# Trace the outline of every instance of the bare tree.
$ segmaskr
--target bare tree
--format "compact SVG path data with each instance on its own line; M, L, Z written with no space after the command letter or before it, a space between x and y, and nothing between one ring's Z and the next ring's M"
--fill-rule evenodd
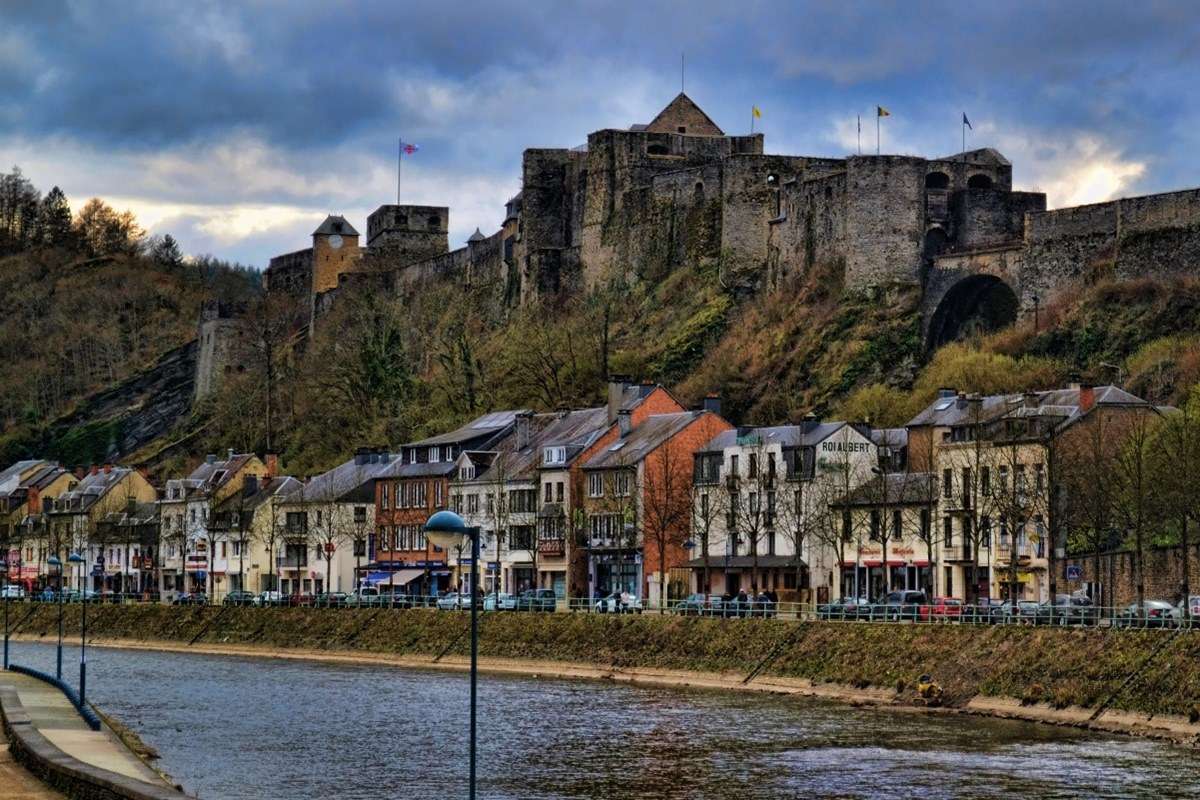
M690 533L691 507L691 458L673 439L668 439L642 461L642 510L644 542L653 542L656 549L659 583L659 610L667 608L668 590L667 559L669 550L679 550Z
M1190 527L1192 522L1200 521L1200 388L1194 388L1176 412L1169 415L1158 429L1155 446L1151 449L1156 459L1153 468L1156 483L1162 488L1164 505L1176 525L1181 554L1179 595L1181 599L1181 610L1186 615L1191 614Z
M1137 603L1139 609L1144 608L1145 592L1144 558L1145 554L1145 539L1153 525L1159 521L1161 512L1160 500L1162 487L1154 480L1153 463L1154 429L1160 418L1151 409L1131 411L1123 444L1118 450L1116 465L1117 512L1125 530L1132 535L1134 544L1134 559Z
M727 513L728 505L728 493L717 484L693 481L692 530L703 561L702 579L697 589L705 595L711 594L711 546L720 542L723 536L720 523Z

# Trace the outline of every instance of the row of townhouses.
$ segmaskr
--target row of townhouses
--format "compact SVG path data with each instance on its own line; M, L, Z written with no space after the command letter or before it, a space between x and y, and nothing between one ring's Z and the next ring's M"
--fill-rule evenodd
M276 456L232 452L210 456L188 475L155 487L139 469L113 465L72 471L45 460L21 461L0 472L0 552L6 554L10 580L31 590L53 584L48 558L81 555L61 579L69 587L170 599L182 593L203 593L214 599L233 591L309 594L351 591L364 584L423 597L471 587L470 554L440 551L426 540L422 525L435 510L451 508L481 530L480 591L515 593L531 588L548 589L564 600L626 592L653 602L689 594L773 591L781 599L810 603L908 588L971 600L1013 591L1032 599L1045 599L1054 557L1063 555L1054 517L1063 471L1098 441L1113 448L1132 419L1165 411L1110 385L980 397L947 390L903 428L879 429L864 423L807 419L793 425L737 428L723 418L717 396L690 410L661 386L616 379L600 407L541 413L520 409L488 413L453 431L386 450L366 448L328 472L305 479L280 474Z

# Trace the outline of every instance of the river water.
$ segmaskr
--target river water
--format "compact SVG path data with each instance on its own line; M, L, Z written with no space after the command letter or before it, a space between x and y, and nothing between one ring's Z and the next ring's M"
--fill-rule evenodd
M1200 797L1200 756L1164 744L1015 722L963 717L946 718L857 708L815 700L701 690L647 688L596 682L486 676L480 678L480 797L495 800L582 798L666 800L811 798ZM465 798L468 678L463 674L367 666L89 648L89 697L134 729L161 753L160 767L202 798ZM53 672L54 646L15 643L11 660ZM64 657L65 678L77 680L78 649L68 648Z

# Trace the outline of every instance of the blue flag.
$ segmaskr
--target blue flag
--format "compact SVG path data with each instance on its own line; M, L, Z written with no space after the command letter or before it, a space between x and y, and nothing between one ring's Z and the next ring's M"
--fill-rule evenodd
M962 115L962 123L968 128L974 130L965 112Z

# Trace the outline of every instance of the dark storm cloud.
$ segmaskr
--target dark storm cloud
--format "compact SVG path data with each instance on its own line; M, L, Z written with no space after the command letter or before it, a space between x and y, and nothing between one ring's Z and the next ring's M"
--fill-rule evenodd
M1101 153L1115 163L1138 162L1123 185L1144 190L1199 183L1190 157L1200 141L1193 83L1200 51L1200 14L1191 3L853 3L681 2L567 3L367 2L9 2L0 5L0 158L36 155L68 191L129 196L160 203L221 204L273 203L313 209L366 208L387 200L396 135L402 133L424 147L413 169L413 189L423 199L498 208L505 197L474 197L517 182L522 147L579 145L590 130L647 121L678 89L680 51L688 52L687 90L729 131L747 128L750 103L762 106L769 151L841 155L854 146L844 128L879 102L893 110L887 133L896 145L933 155L957 148L958 116L965 109L981 129L973 144L1006 143L1018 149L1017 176L1042 181L1039 170L1073 154ZM177 217L189 232L207 230L202 209L190 208ZM247 234L255 255L271 245L269 231ZM467 230L491 217L452 216Z

